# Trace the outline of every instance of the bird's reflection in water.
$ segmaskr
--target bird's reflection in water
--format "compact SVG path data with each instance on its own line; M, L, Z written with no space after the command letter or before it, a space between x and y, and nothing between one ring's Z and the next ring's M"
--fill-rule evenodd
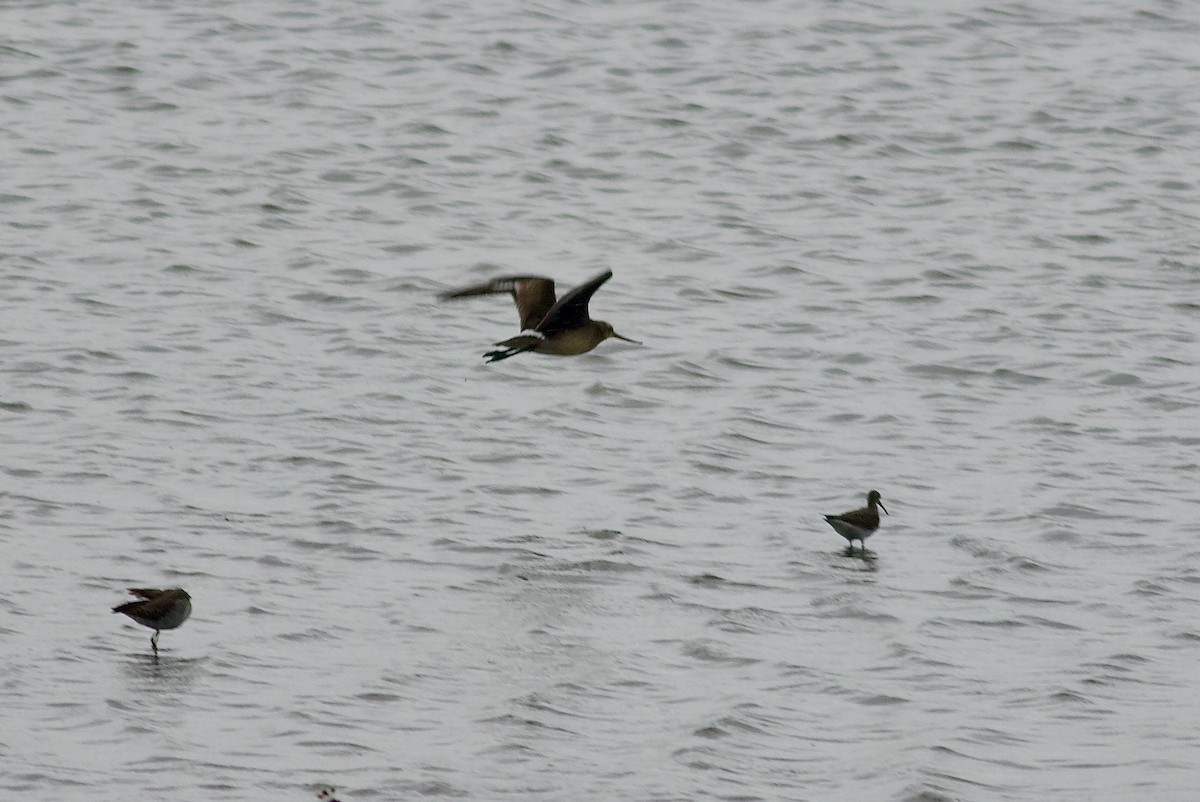
M873 572L878 571L877 556L874 552L869 551L862 547L856 548L852 546L848 546L840 553L845 557L853 558L862 563L860 570Z
M134 654L125 664L126 678L142 692L149 688L157 688L165 690L188 690L203 671L204 658L182 658L161 654L157 656L150 654Z

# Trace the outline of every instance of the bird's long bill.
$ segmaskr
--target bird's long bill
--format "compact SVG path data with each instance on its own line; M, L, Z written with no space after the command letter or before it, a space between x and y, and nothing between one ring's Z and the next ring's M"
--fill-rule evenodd
M881 501L877 501L878 506L887 514L890 516L890 514L886 509Z
M641 345L642 344L640 341L636 341L618 334L614 331L610 336L614 338L629 342L635 344Z

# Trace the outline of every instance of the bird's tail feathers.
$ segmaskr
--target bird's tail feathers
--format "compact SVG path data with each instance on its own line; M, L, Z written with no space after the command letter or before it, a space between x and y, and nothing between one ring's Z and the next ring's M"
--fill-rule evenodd
M528 331L496 344L499 348L484 354L484 358L490 363L503 360L524 352L536 349L539 344L545 340L545 336L538 332Z

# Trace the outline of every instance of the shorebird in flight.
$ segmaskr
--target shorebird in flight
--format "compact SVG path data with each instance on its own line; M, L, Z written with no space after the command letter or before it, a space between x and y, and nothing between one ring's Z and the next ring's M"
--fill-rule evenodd
M588 302L597 289L612 276L612 271L605 271L556 300L554 280L544 277L527 275L496 278L484 283L442 293L440 297L444 300L503 293L511 294L516 304L522 329L519 335L495 344L499 347L483 355L489 363L502 360L527 351L560 356L576 355L588 352L609 337L640 344L615 332L609 323L591 319L588 310Z
M882 504L880 492L872 489L868 494L866 507L836 515L826 515L825 520L841 535L848 540L851 549L853 546L853 541L857 539L865 553L865 539L874 533L879 528L880 518L877 507L883 509L885 513L890 515Z
M160 630L173 629L178 627L187 620L191 612L191 603L189 594L181 588L168 589L130 588L129 592L140 600L125 603L112 608L113 613L122 613L141 625L156 630L151 639L152 648L156 659L158 655L157 641Z

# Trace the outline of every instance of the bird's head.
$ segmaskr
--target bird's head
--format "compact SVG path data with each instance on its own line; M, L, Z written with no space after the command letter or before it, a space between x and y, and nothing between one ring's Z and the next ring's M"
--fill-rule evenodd
M612 325L603 321L595 321L602 335L601 339L614 338L639 345L643 343L625 337L616 333Z

